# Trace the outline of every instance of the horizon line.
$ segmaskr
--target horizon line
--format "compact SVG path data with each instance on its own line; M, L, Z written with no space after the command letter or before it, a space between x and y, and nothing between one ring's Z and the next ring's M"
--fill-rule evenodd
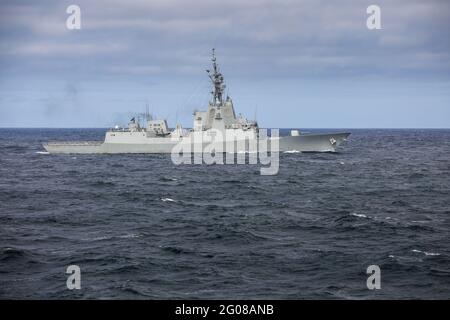
M260 127L260 129L295 129L300 130L317 129L348 130L360 130L364 129L377 130L410 130L414 129L429 130L450 130L450 127L305 127L301 128L295 127L289 127L279 128L273 127L269 128L264 127ZM4 127L0 126L0 129L109 129L113 127L49 127L43 126L29 127L25 126L21 127L17 126L18 127ZM188 127L183 128L186 129L193 129Z

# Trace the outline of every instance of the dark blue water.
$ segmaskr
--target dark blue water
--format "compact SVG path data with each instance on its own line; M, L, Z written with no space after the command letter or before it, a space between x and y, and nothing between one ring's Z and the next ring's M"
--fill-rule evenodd
M279 175L261 177L258 166L240 165L173 165L169 155L40 155L42 142L50 140L102 140L104 129L0 129L0 298L234 298L274 298L287 299L308 298L345 299L396 298L450 298L450 130L353 130L349 140L337 154L281 154ZM81 267L82 289L70 291L66 287L66 268L72 263ZM374 264L381 267L381 289L374 291L366 288L366 267Z

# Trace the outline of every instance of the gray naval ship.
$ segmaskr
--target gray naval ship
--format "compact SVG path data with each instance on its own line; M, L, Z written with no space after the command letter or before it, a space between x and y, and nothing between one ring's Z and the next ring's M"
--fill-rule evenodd
M212 53L212 70L206 70L212 84L213 90L211 91L212 97L206 111L194 111L194 117L193 128L188 130L184 129L178 123L173 130L170 130L165 119L156 119L146 116L146 127L142 126L135 118L131 119L127 128L115 127L107 131L104 141L83 141L49 142L42 145L51 154L61 153L65 154L118 153L171 153L179 144L191 145L192 152L201 151L205 146L205 142L194 137L210 132L222 132L224 137L233 137L233 147L236 140L245 139L247 144L253 139L258 140L261 130L256 121L250 121L240 115L236 116L232 99L228 96L224 97L225 84L223 76L219 69L213 48ZM337 148L351 133L302 134L297 130L291 130L289 135L276 137L272 136L266 137L269 145L273 139L277 139L279 151L284 152L335 152ZM229 142L225 141L224 152L228 152L227 146ZM201 143L200 147L194 144Z

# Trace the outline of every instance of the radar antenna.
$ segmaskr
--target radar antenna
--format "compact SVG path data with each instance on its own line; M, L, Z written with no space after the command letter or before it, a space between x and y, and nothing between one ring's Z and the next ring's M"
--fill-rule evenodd
M223 102L223 94L224 90L226 87L224 83L224 78L222 74L220 72L216 61L215 50L213 47L212 52L212 59L211 59L213 66L213 70L206 70L210 79L211 79L213 86L214 87L212 92L211 92L213 96L213 101L215 105L222 106Z

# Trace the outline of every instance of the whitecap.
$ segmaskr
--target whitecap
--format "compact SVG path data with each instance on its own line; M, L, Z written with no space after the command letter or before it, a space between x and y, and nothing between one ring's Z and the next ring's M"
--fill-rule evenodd
M125 235L117 237L120 238L125 239L130 238L137 238L141 236L138 234L127 234Z
M417 253L422 253L426 255L427 256L440 256L440 253L427 252L415 249L414 249L410 251Z
M426 252L424 252L426 256L440 256L440 253Z
M166 202L175 202L175 200L170 198L161 198L161 201Z
M367 216L363 214L351 213L350 215L357 217L363 218L367 218Z
M295 150L287 150L289 151L284 151L284 153L301 153L301 151Z
M80 239L83 241L97 241L108 240L112 238L112 236L98 236L100 237L88 238Z
M35 153L37 154L46 155L51 154L49 152L45 151L39 151Z
M116 238L126 239L129 238L134 238L141 237L139 236L141 235L132 233L133 234L127 234L119 236L110 235L108 236L101 236L90 238L85 238L81 240L83 241L95 241L110 240Z

